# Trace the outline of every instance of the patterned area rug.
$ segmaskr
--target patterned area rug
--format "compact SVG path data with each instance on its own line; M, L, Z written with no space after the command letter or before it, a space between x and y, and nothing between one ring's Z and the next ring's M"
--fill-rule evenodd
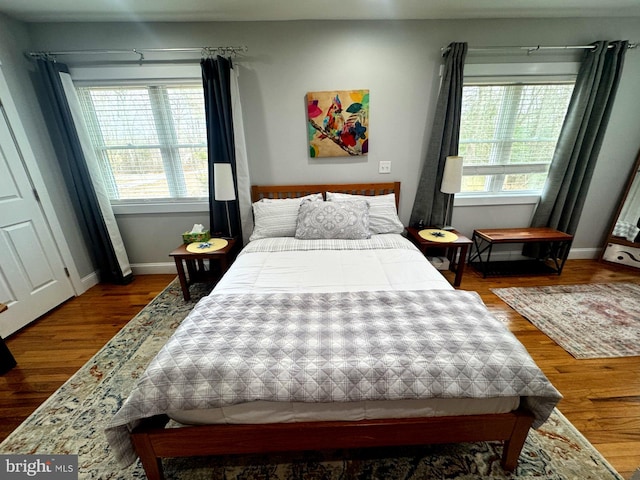
M242 456L211 458L168 459L164 462L167 479L193 480L198 479L267 479L278 480L301 479L385 479L526 479L567 480L571 479L618 480L622 479L602 457L557 409L542 428L529 434L517 471L512 475L505 474L499 465L502 447L499 442L328 452L290 455ZM84 366L0 445L0 454L79 454L79 479L125 479L146 478L139 462L123 470L112 458L102 430L147 364L186 315L194 303L184 303L178 283L174 282L132 320ZM207 292L201 290L192 296L195 300Z
M640 284L630 283L611 283L609 284L596 284L492 289L493 292L552 339L577 359L640 356Z

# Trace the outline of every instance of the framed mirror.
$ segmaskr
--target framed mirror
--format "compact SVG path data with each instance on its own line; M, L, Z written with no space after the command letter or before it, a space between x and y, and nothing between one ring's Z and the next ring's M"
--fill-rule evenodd
M640 268L640 154L639 154L628 182L624 196L614 218L601 259L608 262L617 263Z

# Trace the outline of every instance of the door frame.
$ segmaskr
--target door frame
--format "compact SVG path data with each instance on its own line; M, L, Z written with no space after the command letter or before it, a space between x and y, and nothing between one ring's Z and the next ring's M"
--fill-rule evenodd
M51 232L59 254L68 273L68 278L76 296L84 293L87 289L81 278L56 213L54 207L27 136L26 131L20 119L19 114L12 97L2 69L2 64L0 60L0 99L5 110L14 136L16 145L22 155L23 165L28 176L40 199L39 203L47 224Z

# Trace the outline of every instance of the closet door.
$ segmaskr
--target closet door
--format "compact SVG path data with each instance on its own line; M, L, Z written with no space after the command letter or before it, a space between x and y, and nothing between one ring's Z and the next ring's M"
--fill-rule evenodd
M4 106L0 97L0 302L7 304L10 308L0 316L0 336L5 337L19 329L74 295L74 291L55 241L39 202L37 193L27 172L21 150L16 141L16 136ZM15 128L22 128L20 124Z

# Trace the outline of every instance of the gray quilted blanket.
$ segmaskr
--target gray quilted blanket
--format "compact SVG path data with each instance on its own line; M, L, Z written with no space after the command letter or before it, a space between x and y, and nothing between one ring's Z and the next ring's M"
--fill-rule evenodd
M136 459L127 434L144 418L174 410L203 409L259 400L306 402L340 402L429 398L482 398L506 396L522 396L521 402L536 415L534 426L542 424L561 397L534 362L520 342L498 321L492 317L478 295L471 291L403 291L289 294L212 295L201 300L152 362L107 428L106 435L118 459L126 465Z

